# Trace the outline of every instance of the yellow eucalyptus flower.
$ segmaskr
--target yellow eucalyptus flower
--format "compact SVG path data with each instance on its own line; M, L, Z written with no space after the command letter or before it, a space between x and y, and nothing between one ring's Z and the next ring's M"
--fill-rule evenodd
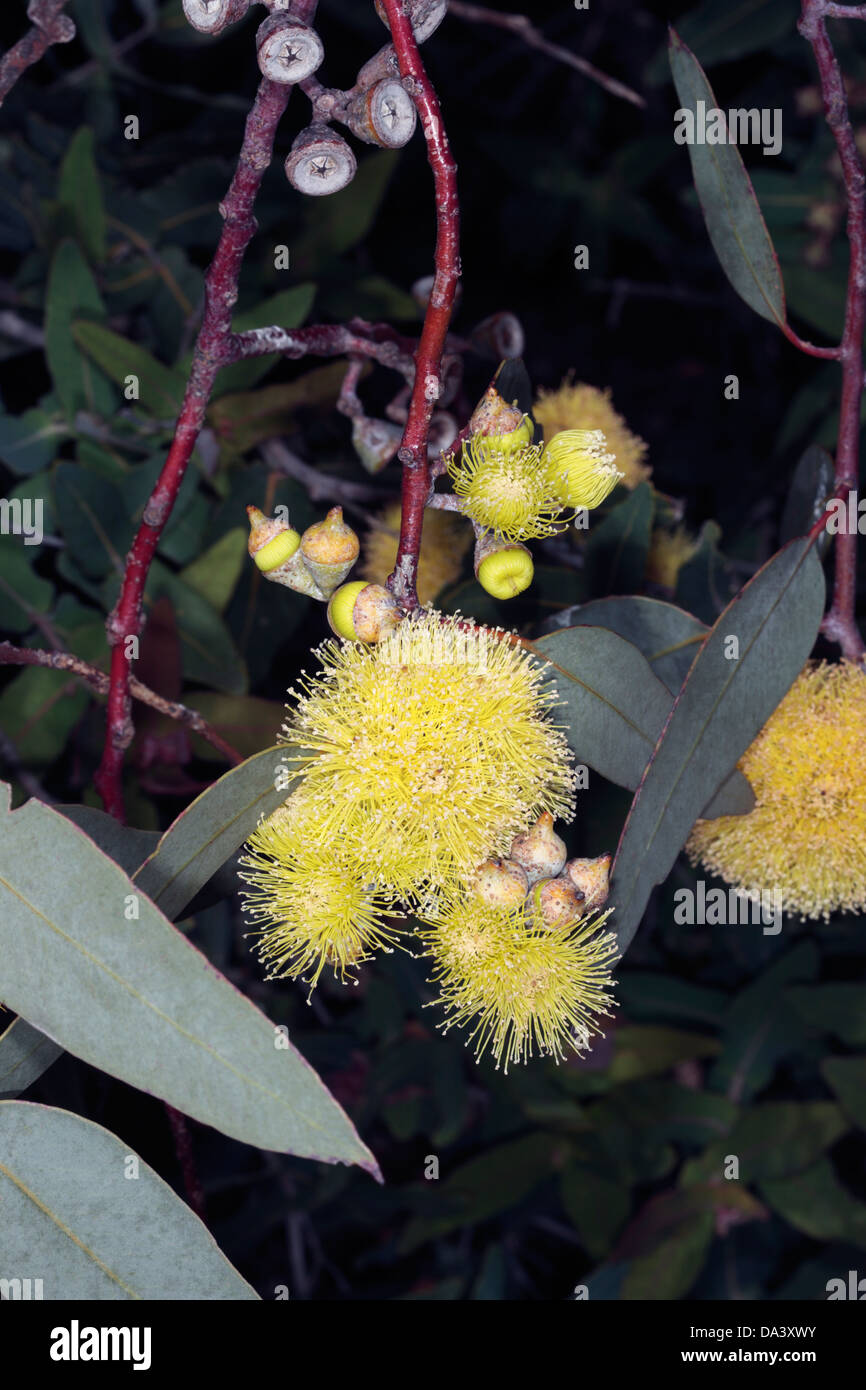
M261 823L249 840L240 878L249 885L243 905L259 936L258 955L268 968L268 978L306 977L313 988L327 963L342 981L377 949L392 950L398 935L390 919L396 915L393 897L372 883L362 867L341 855L339 846L322 844L314 815L305 817L304 798L299 796Z
M450 457L449 470L455 494L460 498L463 512L482 529L495 531L512 542L551 536L567 528L571 518L563 515L563 504L553 493L544 459L543 445L529 445L513 448L503 448L495 435L477 434L463 444L461 453Z
M301 794L312 812L319 836L389 892L413 900L426 885L442 886L468 874L487 857L506 854L513 838L545 810L558 817L571 816L575 778L566 739L550 718L555 695L540 666L522 646L501 633L429 611L407 619L375 646L328 642L318 649L323 668L314 679L302 678L283 730L288 762L302 775Z
M484 904L476 894L458 893L429 903L422 917L428 925L423 934L428 953L436 962L432 979L439 987L446 1014L442 1029L470 1027L468 1044L474 1043L478 1060L489 1049L498 1066L525 1062L537 1052L561 1061L569 1050L579 1055L587 1050L592 1036L599 1034L598 1018L610 1013L610 969L617 956L616 937L602 929L609 912L576 921L572 927L558 932L531 929L521 913Z
M751 813L697 822L687 846L691 859L751 896L764 891L779 890L784 910L812 918L828 918L831 913L866 911L866 777L862 771L866 743L866 672L855 663L811 664L806 667L738 764L752 786L757 802Z
M568 430L557 433L545 447L544 460L550 490L559 500L561 506L573 509L591 509L600 505L623 477L614 464L614 454L607 452L605 436L599 431Z
M534 417L543 428L545 441L549 442L559 432L576 429L601 431L621 473L624 485L630 489L651 476L651 469L644 461L647 450L647 444L629 430L624 419L613 407L610 392L582 382L575 383L571 372L556 391L542 389L533 408Z

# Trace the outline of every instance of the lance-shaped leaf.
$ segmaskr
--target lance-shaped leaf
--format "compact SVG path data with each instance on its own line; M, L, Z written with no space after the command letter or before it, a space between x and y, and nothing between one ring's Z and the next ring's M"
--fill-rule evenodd
M712 790L722 782L771 715L808 659L822 618L825 588L822 570L809 538L800 538L777 553L739 593L720 616L697 657L675 703L636 794L620 842L614 867L612 902L617 909L614 920L621 951L630 944L653 886L666 878ZM730 637L737 637L739 656L730 657Z
M256 1300L257 1294L221 1252L205 1226L158 1175L109 1130L67 1111L24 1102L0 1102L0 1202L2 1206L4 1275L19 1271L42 1282L38 1297L48 1300Z
M578 624L603 627L615 632L638 648L648 661L655 675L675 694L679 689L709 628L698 619L672 603L636 595L628 595L597 599L569 608L549 619L545 626L548 632Z
M637 646L603 627L576 626L546 635L527 646L549 663L562 705L557 715L567 726L567 738L580 763L585 763L613 782L631 790L637 787L673 704L670 691L653 673ZM737 773L728 787L710 788L704 812L710 819L722 814L741 814L755 804L746 780Z
M36 1081L63 1053L62 1049L22 1018L14 1018L0 1034L0 1098L7 1099L18 1095Z
M71 1053L245 1143L326 1161L356 1163L375 1174L377 1166L349 1120L302 1057L251 1002L218 973L117 866L72 822L34 799L10 813L8 787L0 783L0 955L5 1003Z
M712 245L724 271L737 293L761 316L782 326L786 321L785 293L780 267L750 179L735 143L727 143L733 135L724 125L725 144L704 143L704 122L708 113L718 110L715 95L696 57L671 28L669 44L670 64L681 110L690 113L694 123L688 147L696 190ZM682 127L689 134L688 125Z
M154 851L135 873L135 882L168 917L175 919L199 890L235 852L255 828L261 818L271 814L289 797L291 789L279 775L285 771L281 762L284 750L278 745L266 749L223 775L185 809L162 836Z

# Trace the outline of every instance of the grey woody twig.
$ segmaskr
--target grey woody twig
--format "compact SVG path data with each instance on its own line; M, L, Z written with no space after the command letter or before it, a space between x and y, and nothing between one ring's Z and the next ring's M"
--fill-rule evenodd
M565 48L548 40L527 16L504 13L459 0L449 0L448 11L467 21L492 25L513 33L529 46L574 69L600 86L610 94L641 108L645 107L646 101L630 87L605 73L584 59Z
M72 19L63 13L67 0L30 0L27 11L27 16L31 22L31 29L0 59L0 105L26 69L40 61L51 46L69 42L75 37L76 29Z
M109 675L70 653L40 648L20 648L3 641L0 645L0 665L37 666L68 672L81 679L99 695L107 695L110 687ZM169 700L159 695L132 675L129 682L131 696L142 703L183 724L206 740L234 765L241 761L241 755L215 731L199 713L178 702Z

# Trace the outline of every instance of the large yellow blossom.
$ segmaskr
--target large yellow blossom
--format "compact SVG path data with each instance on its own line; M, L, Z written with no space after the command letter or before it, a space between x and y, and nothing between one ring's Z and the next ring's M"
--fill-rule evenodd
M466 519L453 512L429 509L425 512L417 577L417 592L420 603L427 607L445 587L455 582L460 576L463 560L472 542L472 530ZM367 581L384 585L393 570L396 558L401 518L401 505L398 500L385 508L379 519L381 524L370 528L366 537L362 564L357 572Z
M396 915L392 896L376 888L361 866L342 855L338 845L321 843L314 817L304 816L303 797L294 797L279 811L261 823L251 837L241 877L250 886L245 895L245 908L260 938L258 953L268 968L268 978L303 977L310 970L309 983L314 987L326 963L332 966L341 981L377 949L391 950L398 936L390 920Z
M459 893L431 902L424 913L427 952L436 962L433 977L447 1012L442 1028L469 1026L478 1059L489 1049L499 1066L527 1061L536 1051L561 1061L568 1050L584 1053L598 1030L598 1017L610 1013L610 969L617 955L615 937L601 929L608 913L577 920L569 930L552 932L527 926L521 909L516 912L485 905L472 893Z
M624 485L630 489L651 476L651 469L644 461L647 450L647 444L629 430L624 419L613 407L610 392L582 382L575 383L571 372L556 391L542 389L533 407L533 415L543 428L545 440L548 444L558 432L570 430L601 431L605 437L606 447L614 457L616 466L622 475Z
M687 846L692 859L750 895L778 889L784 910L812 918L826 917L835 912L860 912L866 909L866 777L863 760L866 749L866 674L858 665L818 663L805 668L738 765L753 787L757 804L749 814L697 822Z
M571 817L575 776L565 737L550 718L555 696L542 668L521 645L502 633L429 611L403 621L393 633L374 646L328 642L318 651L324 667L314 679L302 678L283 730L287 763L302 774L301 795L314 816L318 835L326 844L337 843L351 861L368 866L369 879L403 898L415 898L425 885L442 886L468 876L488 856L507 854L512 838L546 811L557 817Z

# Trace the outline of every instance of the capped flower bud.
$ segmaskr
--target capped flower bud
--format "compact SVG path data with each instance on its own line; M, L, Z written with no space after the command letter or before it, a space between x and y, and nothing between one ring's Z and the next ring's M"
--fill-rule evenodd
M499 393L495 386L490 385L469 420L468 434L497 435L499 444L520 430L526 431L526 417L517 407L509 405ZM521 442L525 444L531 442L534 433L530 427Z
M576 888L584 895L586 912L594 912L604 907L609 895L609 881L611 856L609 853L595 858L574 858L565 865L565 872Z
M510 857L524 868L531 886L543 878L555 878L565 865L567 852L565 844L553 829L553 816L545 811L532 828L515 837L511 847Z
M380 585L361 580L350 582L338 588L331 597L328 607L328 621L335 634L347 640L375 643L390 633L402 619L403 613L396 601L387 589Z
M283 10L271 14L260 26L256 34L257 60L262 74L278 84L299 84L316 71L324 59L324 45L315 30Z
M531 925L551 931L560 931L568 928L582 916L586 910L583 895L567 878L550 878L539 881L532 887L526 901L526 916Z
M183 11L190 25L201 33L217 34L230 24L243 17L249 8L250 0L183 0Z
M326 596L320 589L305 563L300 550L301 537L287 523L266 517L257 507L247 506L250 528L248 551L259 569L268 580L276 582L323 602Z
M408 12L416 41L421 44L436 30L444 18L447 10L447 0L405 0L404 9ZM388 24L387 12L381 0L375 0L375 7L379 16L386 25Z
M623 475L615 466L615 455L607 452L605 436L600 430L575 430L564 430L554 435L545 450L544 460L549 486L564 506L575 508L595 508L606 498Z
M311 196L323 196L339 191L351 181L355 174L357 165L354 154L345 140L322 123L313 123L299 133L285 162L285 173L292 186L301 192Z
M484 589L495 598L505 600L515 597L530 586L534 573L534 567L530 551L521 544L508 542L492 533L486 533L477 541L475 549L475 571L477 579Z
M525 900L529 886L527 877L521 866L508 859L492 858L483 862L477 870L473 880L472 887L476 896L489 907L509 910L519 907Z
M294 555L300 544L300 534L286 523L275 519L269 519L256 507L250 505L247 509L251 529L248 544L248 552L261 572L267 573L277 568Z
M406 145L413 135L417 120L416 108L411 98L399 80L388 78L376 83L353 99L348 108L348 124L353 133L364 142L388 148L398 148Z
M389 422L364 416L355 416L352 423L352 443L363 465L368 472L374 475L380 472L394 457L399 449L402 437L402 427Z
M360 545L357 535L343 520L342 508L336 507L328 512L325 519L307 529L302 537L300 550L307 567L321 591L327 598L341 584L358 558Z

